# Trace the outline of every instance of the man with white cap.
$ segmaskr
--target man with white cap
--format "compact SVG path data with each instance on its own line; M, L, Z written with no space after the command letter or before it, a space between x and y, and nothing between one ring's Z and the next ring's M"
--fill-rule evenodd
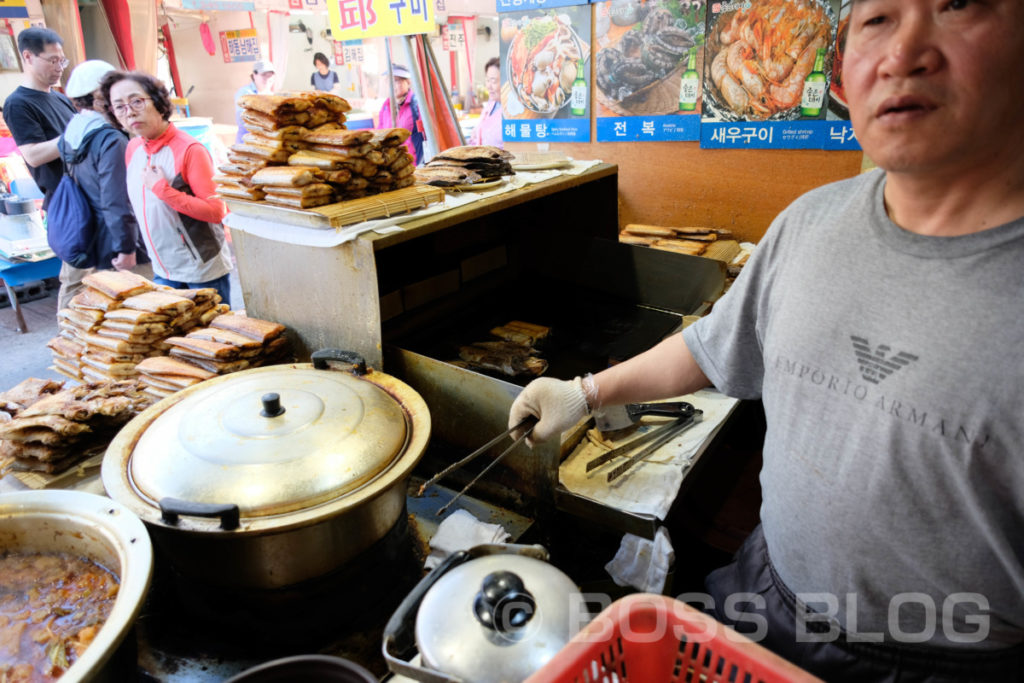
M127 193L125 158L127 136L121 127L108 116L107 104L102 97L100 82L106 74L117 70L113 65L101 60L88 60L77 66L72 72L65 90L78 110L58 141L58 149L66 170L80 186L92 210L94 225L94 239L88 254L74 264L64 263L60 275L61 286L58 298L58 309L64 308L81 287L82 278L97 269L131 270L136 268L139 254L146 259L137 223Z
M242 121L242 109L238 104L238 99L245 95L256 94L269 94L272 90L274 82L275 72L274 66L270 61L260 60L254 63L249 83L239 89L235 94L237 132L236 137L236 143L241 143L243 137L247 132Z

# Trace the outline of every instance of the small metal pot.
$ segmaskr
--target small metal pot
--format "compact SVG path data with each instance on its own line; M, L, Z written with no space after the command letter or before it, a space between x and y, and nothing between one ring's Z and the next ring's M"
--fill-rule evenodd
M406 481L425 450L430 434L430 414L421 396L397 378L368 369L359 355L326 349L313 354L313 363L266 367L222 376L180 391L144 411L121 430L104 455L101 477L108 494L128 507L146 523L155 541L182 575L192 579L236 589L278 589L328 574L384 536L404 512ZM344 362L347 371L329 370L329 361Z
M0 551L43 552L61 552L88 558L116 574L119 580L119 591L110 615L87 650L60 678L62 683L74 683L80 681L125 681L134 677L136 669L134 639L129 637L149 589L153 567L152 545L142 522L125 507L104 497L82 492L57 490L41 490L0 494Z
M552 659L592 617L574 583L561 571L547 563L548 553L542 546L502 545L483 545L451 555L423 579L402 603L385 627L382 650L391 672L426 683L509 683L522 681ZM419 652L419 664L411 656Z

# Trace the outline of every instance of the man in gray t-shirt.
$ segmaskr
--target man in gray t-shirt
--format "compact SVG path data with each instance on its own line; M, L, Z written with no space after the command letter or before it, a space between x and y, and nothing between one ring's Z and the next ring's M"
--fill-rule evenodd
M729 396L763 399L768 426L764 447L762 524L730 565L710 575L708 608L801 666L831 681L1020 680L1024 669L1024 465L1019 449L1024 442L1024 320L1020 314L1024 272L1024 93L1004 80L1024 59L1024 5L1017 0L939 4L928 0L858 0L853 3L844 57L844 84L854 128L866 154L883 169L809 192L779 215L736 284L707 317L638 357L583 380L540 379L527 386L511 409L510 426L530 413L540 418L531 439L552 438L598 406L686 394L711 383Z

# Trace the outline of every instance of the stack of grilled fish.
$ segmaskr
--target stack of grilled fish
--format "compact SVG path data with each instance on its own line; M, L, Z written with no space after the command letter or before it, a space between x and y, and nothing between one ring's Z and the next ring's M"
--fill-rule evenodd
M516 174L508 161L515 155L496 147L480 145L455 147L444 151L422 167L416 170L415 176L419 182L442 187L450 187L488 182L504 176Z
M13 419L0 425L0 475L8 469L24 471L36 471L51 474L62 472L83 459L104 449L118 429L151 404L155 398L143 392L141 384L136 380L87 383L44 396L19 412Z
M222 196L259 201L296 208L309 208L413 185L414 160L403 144L410 134L406 129L347 130L344 124L349 105L343 98L320 92L299 92L274 95L249 95L238 98L243 110L242 119L247 131L242 142L232 146L228 164L220 166L214 179Z

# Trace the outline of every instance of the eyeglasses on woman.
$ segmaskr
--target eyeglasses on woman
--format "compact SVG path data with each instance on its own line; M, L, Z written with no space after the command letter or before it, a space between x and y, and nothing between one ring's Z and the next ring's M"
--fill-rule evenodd
M151 98L145 97L136 97L128 100L127 103L116 104L111 106L111 110L118 116L122 116L128 112L129 108L136 112L141 112L145 107L147 102L152 100Z

